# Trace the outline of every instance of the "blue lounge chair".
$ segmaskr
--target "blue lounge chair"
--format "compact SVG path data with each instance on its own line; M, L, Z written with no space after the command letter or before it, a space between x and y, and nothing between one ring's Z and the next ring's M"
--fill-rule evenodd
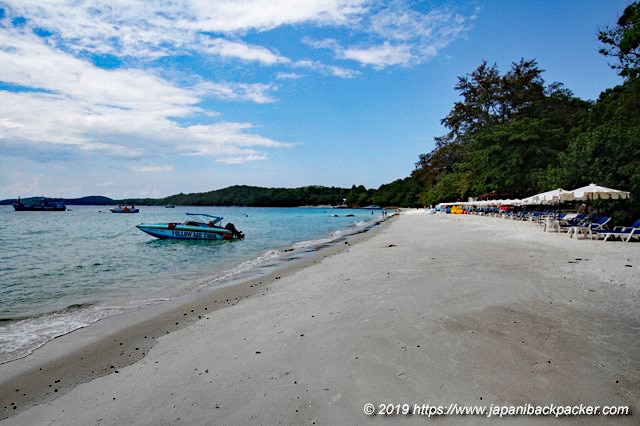
M581 213L568 220L561 219L559 226L560 231L567 231L576 226L587 226L587 215L582 213Z
M591 223L591 227L592 231L601 230L606 230L606 224L610 221L610 217L604 216L597 216L592 219Z
M619 238L624 241L628 242L632 239L640 239L640 218L629 227L616 226L611 230L598 229L594 230L597 236L604 236L604 241L610 238Z

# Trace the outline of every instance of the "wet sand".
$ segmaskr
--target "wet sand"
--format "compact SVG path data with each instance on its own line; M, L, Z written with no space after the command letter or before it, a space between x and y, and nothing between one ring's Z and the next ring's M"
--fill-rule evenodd
M1 424L209 424L393 424L427 422L424 417L368 417L363 414L364 403L467 404L477 405L546 404L630 405L635 414L629 417L584 417L559 419L562 424L638 424L640 393L640 244L577 240L542 231L537 225L491 218L413 213L395 219L360 242L351 241L286 272L221 290L226 293L199 295L184 303L146 311L138 317L108 320L55 341L20 362L0 365L0 408L5 416L16 413ZM514 424L545 424L550 418L514 417L500 420L466 416L434 419L445 424L509 423Z

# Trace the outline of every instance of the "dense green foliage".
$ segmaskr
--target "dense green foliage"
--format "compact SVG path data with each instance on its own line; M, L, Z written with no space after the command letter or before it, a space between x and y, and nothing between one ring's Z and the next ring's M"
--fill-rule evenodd
M640 79L629 79L623 85L603 92L591 110L586 120L574 133L566 150L559 154L559 165L549 171L551 182L556 187L560 185L570 188L593 182L606 186L630 191L633 197L629 200L615 203L607 202L598 203L600 208L613 213L618 222L631 222L640 217Z
M350 189L318 186L310 186L298 188L266 188L247 186L234 186L226 188L202 193L178 194L161 199L149 199L123 200L140 204L157 205L171 204L180 205L209 206L238 206L261 207L290 207L308 205L337 205L342 204Z
M485 61L471 74L460 78L455 88L461 93L462 101L456 103L450 113L441 122L451 131L436 140L436 147L432 152L421 156L413 176L424 185L420 200L426 204L465 198L489 193L511 198L522 197L546 190L550 183L548 169L559 166L559 154L567 149L572 132L588 115L590 104L576 98L560 84L546 85L542 77L543 72L533 60L522 60L513 64L509 71L501 75L496 65L489 67Z
M181 205L210 206L284 207L329 205L333 206L346 205L350 207L363 207L375 204L382 206L397 206L404 207L417 206L419 202L419 195L422 188L414 179L409 177L383 185L377 189L368 189L363 186L354 186L350 189L333 187L311 186L296 188L267 188L248 186L232 186L227 188L201 193L179 194L160 199L130 199L118 200L117 203L124 204L151 205L164 205L168 204Z
M640 3L634 2L625 8L624 12L620 17L615 28L608 28L598 33L598 39L605 45L599 50L603 55L617 58L619 63L610 65L612 68L619 70L619 75L624 77L635 78L640 77Z
M560 187L570 190L590 183L630 191L633 199L616 202L595 202L595 206L605 213L612 214L618 223L632 222L640 216L640 3L636 2L626 8L616 27L599 32L599 39L606 45L600 53L617 57L621 63L613 66L626 79L623 84L602 93L596 102L586 102L575 97L559 83L546 84L535 61L521 59L502 75L496 65L490 66L484 62L470 74L459 78L456 88L461 98L441 122L450 132L436 139L435 147L431 152L421 155L410 180L420 186L418 198L425 205L446 201L464 200L468 197L518 198ZM415 196L414 186L409 184L405 193Z
M112 205L117 202L110 198L102 196L86 196L84 197L71 199L61 198L47 198L50 202L54 202L63 201L67 205ZM44 197L31 197L29 198L22 198L22 201L28 204L36 202ZM0 205L10 205L15 199L7 199L5 200L0 200Z

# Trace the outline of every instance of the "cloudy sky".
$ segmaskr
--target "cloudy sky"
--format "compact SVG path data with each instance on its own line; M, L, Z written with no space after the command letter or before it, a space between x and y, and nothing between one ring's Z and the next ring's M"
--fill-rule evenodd
M547 82L561 81L580 98L595 99L601 91L622 82L597 52L596 31L613 23L630 1L616 0L445 1L307 0L0 0L0 199L38 195L73 197L98 194L116 198L135 196L159 197L181 192L200 192L237 184L296 187L313 184L374 187L409 175L419 154L433 149L433 137L445 133L440 123L458 97L453 88L458 76L471 72L484 59L505 69L522 57L537 59Z

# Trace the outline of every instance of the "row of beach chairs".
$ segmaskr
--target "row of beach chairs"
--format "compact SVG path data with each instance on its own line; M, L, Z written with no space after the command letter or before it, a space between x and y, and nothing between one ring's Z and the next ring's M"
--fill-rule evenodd
M561 232L566 232L572 237L581 234L592 239L603 239L603 241L618 239L628 242L635 240L640 240L640 218L630 226L616 226L609 230L611 218L607 216L593 216L582 213L567 214L551 210L549 211L501 211L498 209L486 208L488 209L480 209L474 212L476 214L488 215L513 220L536 222L545 227L545 231L549 229Z
M610 239L620 239L627 242L634 240L640 240L640 219L635 222L630 226L619 226L609 229L609 225L611 218L607 216L592 216L585 214L575 214L570 216L563 213L556 218L548 217L545 220L545 227L552 223L559 232L567 232L571 237L576 236L580 233L593 239L602 239L606 241Z

